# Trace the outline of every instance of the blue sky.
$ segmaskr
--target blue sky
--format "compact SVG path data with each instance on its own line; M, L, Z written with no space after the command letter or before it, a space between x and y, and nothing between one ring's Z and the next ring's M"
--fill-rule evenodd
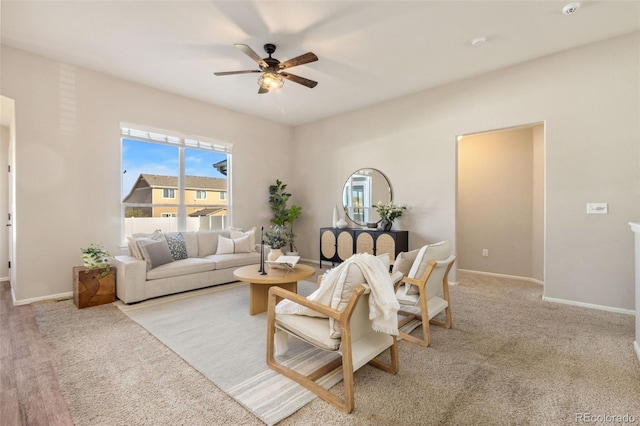
M123 196L127 195L131 190L139 175L143 173L170 176L178 176L178 148L176 147L127 139L123 139L122 154L122 165L123 169L122 188ZM219 173L212 165L227 158L225 154L193 149L185 149L185 171L187 175L225 178L225 176Z

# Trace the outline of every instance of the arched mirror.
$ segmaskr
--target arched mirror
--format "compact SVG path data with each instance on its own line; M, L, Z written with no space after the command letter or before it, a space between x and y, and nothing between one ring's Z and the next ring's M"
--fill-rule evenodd
M351 221L358 225L365 226L369 223L375 223L381 219L373 207L378 202L385 204L392 201L392 192L390 183L384 174L376 169L369 168L365 168L356 171L346 180L343 191L343 205L345 213Z

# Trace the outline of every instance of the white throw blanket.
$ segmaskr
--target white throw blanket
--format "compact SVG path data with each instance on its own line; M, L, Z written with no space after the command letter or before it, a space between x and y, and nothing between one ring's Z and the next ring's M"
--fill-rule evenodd
M393 335L398 335L398 322L397 313L400 307L395 295L392 281L387 268L381 260L371 254L356 254L338 266L328 271L324 274L319 288L306 298L308 299L337 309L341 299L342 293L348 273L349 266L353 264L360 269L370 289L369 306L369 317L372 321L372 328L376 331ZM284 314L296 314L319 317L325 316L291 301L283 300L276 307L276 312Z

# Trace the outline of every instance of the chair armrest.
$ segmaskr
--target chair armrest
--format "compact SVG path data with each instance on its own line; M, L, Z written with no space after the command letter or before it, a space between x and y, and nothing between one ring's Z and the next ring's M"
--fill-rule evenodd
M406 276L404 276L401 281L401 282L415 285L419 287L424 284L424 282L426 281L413 279Z
M364 283L355 288L344 311L340 311L314 301L308 300L306 297L279 287L274 286L269 289L268 306L268 312L275 312L275 308L277 297L283 298L299 304L317 312L339 321L344 319L345 312L350 315L350 312L360 296L365 293L369 293L369 288Z
M314 301L308 300L306 297L279 287L274 286L269 289L268 310L275 309L276 301L278 297L292 301L324 315L338 320L341 312L337 310Z
M402 272L398 271L392 273L391 272L390 277L393 284L394 290L395 292L403 281L404 275Z

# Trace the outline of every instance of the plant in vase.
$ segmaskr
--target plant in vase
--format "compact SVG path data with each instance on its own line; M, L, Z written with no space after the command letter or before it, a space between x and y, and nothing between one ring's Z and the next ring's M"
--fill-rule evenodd
M287 229L279 225L273 225L265 234L266 239L267 243L271 248L267 258L270 261L276 260L280 256L283 254L281 249L286 246L289 242L289 238Z
M284 228L286 235L287 243L291 252L297 252L297 248L295 245L295 235L293 229L293 223L301 215L302 207L295 205L287 206L289 200L292 194L286 191L287 185L277 179L275 184L269 186L269 201L271 210L274 215L270 222L275 225Z
M374 207L380 218L380 225L383 230L387 231L391 230L392 225L394 220L402 216L407 206L395 205L390 202L385 204L378 202Z
M83 263L87 270L96 269L105 269L100 275L105 276L110 272L110 265L109 260L110 254L101 244L91 243L88 248L81 248L82 253L82 257Z

